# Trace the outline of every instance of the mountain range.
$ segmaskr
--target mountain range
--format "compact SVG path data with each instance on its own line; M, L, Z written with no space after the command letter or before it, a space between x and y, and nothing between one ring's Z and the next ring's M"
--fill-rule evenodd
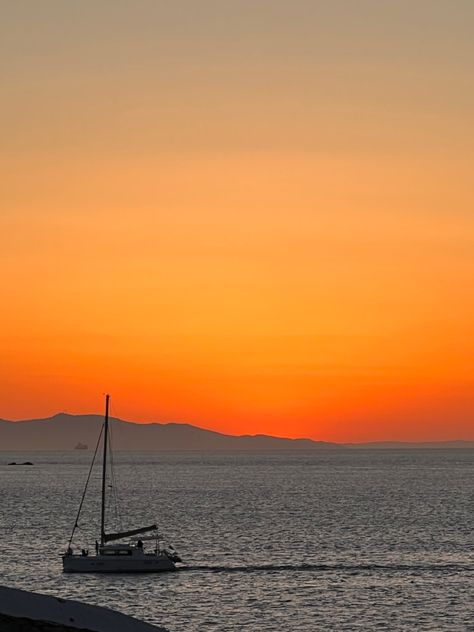
M252 451L310 449L337 448L337 444L307 439L291 439L262 435L250 435L234 436L207 430L184 423L137 423L111 418L110 423L113 446L115 450L146 451L152 450L177 451L200 450L223 451ZM49 418L19 421L0 420L0 450L68 450L85 446L91 449L95 448L103 417L98 415L72 415L61 413Z
M302 450L364 449L429 448L474 448L474 441L417 442L380 442L341 444L303 438L299 439L284 438L260 434L235 436L208 430L184 423L138 423L112 418L110 425L114 450L145 451L247 451ZM97 441L103 419L101 415L74 415L60 413L48 418L18 421L0 420L0 450L13 451L50 450L94 449Z

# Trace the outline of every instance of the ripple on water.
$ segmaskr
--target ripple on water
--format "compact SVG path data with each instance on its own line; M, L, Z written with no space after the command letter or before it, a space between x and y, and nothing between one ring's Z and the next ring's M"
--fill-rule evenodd
M125 524L137 524L155 517L186 561L187 568L176 573L138 576L62 575L59 555L68 537L87 472L89 455L80 453L4 455L0 462L31 460L36 466L27 468L0 467L1 514L0 519L1 575L5 584L105 605L168 628L173 632L222 632L244 629L254 632L292 630L307 632L322 630L470 630L474 558L471 534L474 483L473 452L460 451L360 452L243 455L175 454L116 454L116 464ZM78 544L92 544L97 534L99 471L92 480L93 493L86 503Z

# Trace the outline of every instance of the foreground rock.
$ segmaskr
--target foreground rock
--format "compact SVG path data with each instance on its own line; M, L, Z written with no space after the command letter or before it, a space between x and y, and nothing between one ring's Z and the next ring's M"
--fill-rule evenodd
M79 629L85 632L167 632L165 628L154 626L112 610L79 602L6 587L0 587L0 632L75 632Z

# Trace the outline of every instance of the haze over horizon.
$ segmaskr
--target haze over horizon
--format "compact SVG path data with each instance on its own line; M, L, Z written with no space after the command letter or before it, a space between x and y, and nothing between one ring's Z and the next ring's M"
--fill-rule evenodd
M0 49L3 69L0 243L2 309L0 313L0 416L9 419L46 417L60 410L101 414L103 390L111 390L114 416L141 421L171 419L230 434L265 434L333 441L473 439L474 381L474 194L472 186L474 79L474 4L468 0L310 1L167 2L71 2L7 2L0 26Z

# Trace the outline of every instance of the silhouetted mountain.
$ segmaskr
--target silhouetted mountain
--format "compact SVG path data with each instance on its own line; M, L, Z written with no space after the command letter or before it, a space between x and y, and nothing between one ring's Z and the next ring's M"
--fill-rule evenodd
M262 435L253 435L233 436L207 430L187 424L171 423L158 423L144 424L128 422L113 418L110 423L114 450L146 451L153 450L178 451L197 450L226 451L230 450L254 451L317 449L338 448L337 444L306 439L291 439ZM95 448L103 417L98 415L71 415L62 413L46 419L28 420L15 422L0 420L0 450L70 450L86 444L90 450Z
M416 442L389 441L341 444L307 439L289 439L260 434L252 435L233 436L207 430L186 423L154 423L146 424L129 422L111 418L111 427L113 447L117 450L142 451L250 451L344 449L356 450L365 449L389 450L394 449L429 449L474 448L474 441ZM97 441L103 419L102 415L72 415L61 413L49 418L13 422L0 419L0 450L18 451L41 450L51 450L94 449Z

